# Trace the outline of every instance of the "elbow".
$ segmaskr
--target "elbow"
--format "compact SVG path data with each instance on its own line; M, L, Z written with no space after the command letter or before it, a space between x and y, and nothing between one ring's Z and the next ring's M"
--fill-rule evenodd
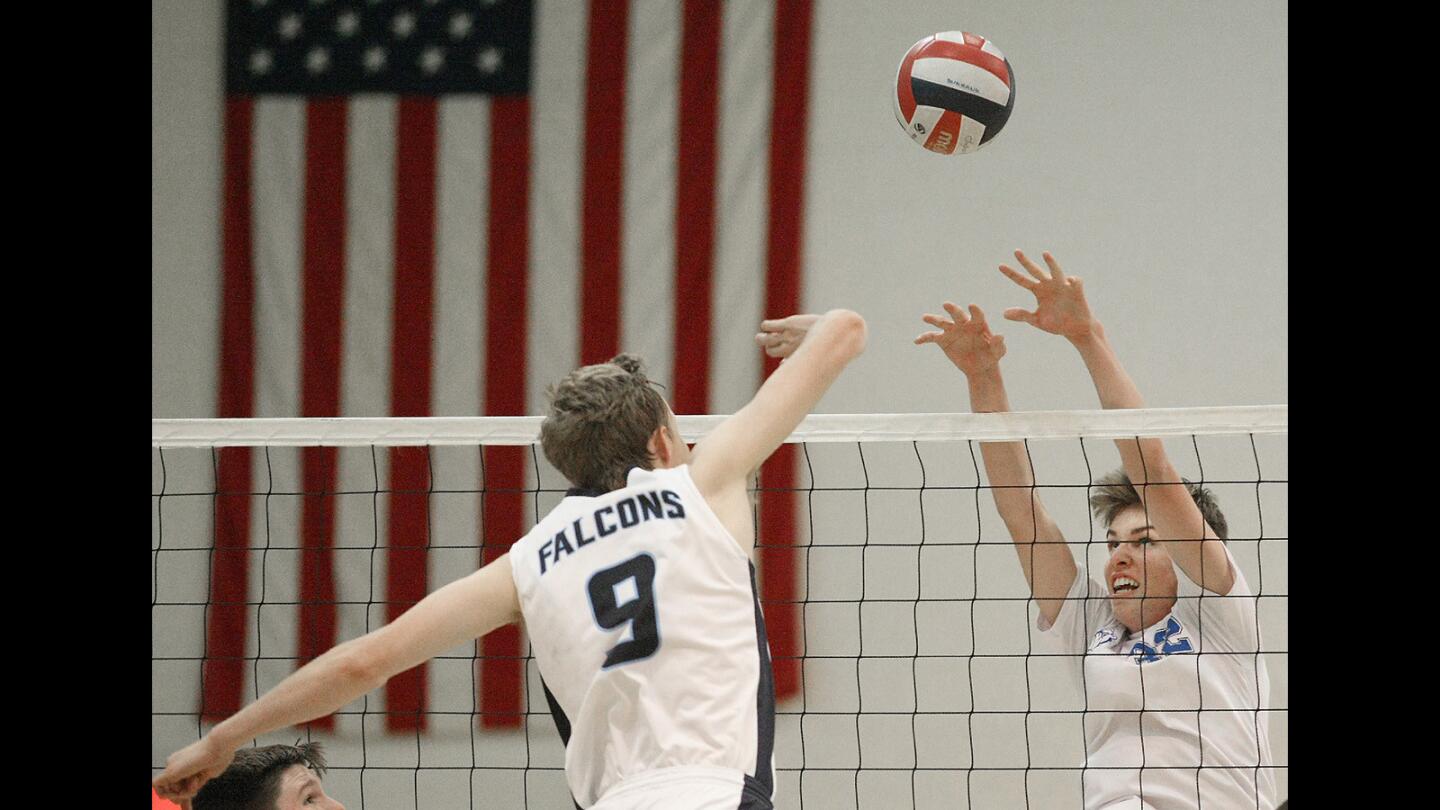
M826 313L827 319L832 320L836 331L835 346L847 362L859 356L865 349L868 338L868 327L863 317L854 311L845 309L835 309Z
M380 650L376 644L358 644L362 639L356 641L338 648L338 667L341 678L347 683L359 685L367 692L382 685L388 676Z

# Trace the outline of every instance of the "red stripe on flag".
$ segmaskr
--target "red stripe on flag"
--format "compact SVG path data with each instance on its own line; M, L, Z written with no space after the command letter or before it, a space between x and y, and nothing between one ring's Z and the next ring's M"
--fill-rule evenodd
M223 418L248 418L254 414L254 301L255 293L251 221L252 211L252 154L253 100L246 98L227 98L224 127L224 198L222 202L222 295L218 417ZM202 676L201 718L214 723L240 710L244 682L243 657L246 626L247 565L250 519L251 455L249 447L220 448L217 465L210 603L207 618L207 644Z
M438 107L435 98L403 97L398 102L397 128L394 331L392 345L391 416L430 416L431 393L435 235L435 205ZM427 575L429 458L428 447L392 447L387 587L387 621L393 621L426 595L428 587ZM426 663L394 676L386 687L387 727L391 732L426 728Z
M771 137L769 163L769 226L767 236L766 318L784 317L799 311L804 181L812 14L812 0L777 0L774 48L774 72L771 131L785 137ZM800 691L800 638L797 611L797 557L794 547L794 512L795 454L793 445L784 445L762 467L760 507L760 565L762 599L774 666L777 699L793 696ZM765 359L766 377L779 365L777 359Z
M496 97L491 106L489 215L487 239L486 361L484 391L484 413L493 416L523 415L526 411L526 387L530 140L530 104L527 98ZM511 544L523 534L523 493L526 458L525 447L486 447L483 454L481 565L487 564L507 552ZM493 631L481 640L481 662L477 661L481 727L519 727L523 716L521 648L519 626L509 625Z
M303 274L303 308L301 416L308 417L339 417L342 318L344 277L347 114L349 104L342 98L311 100L307 107ZM336 644L336 615L333 553L336 475L336 447L307 447L302 450L303 497L301 520L301 555L298 657L301 667ZM311 721L315 728L334 729L333 714Z
M796 444L784 444L762 465L759 483L760 536L757 543L756 554L761 582L761 599L772 658L777 699L791 697L800 693L802 644L797 589L797 552L795 546L795 520Z
M1010 83L1009 71L1004 60L984 51L979 47L946 40L933 40L916 58L949 58L975 65L991 73L1001 80L1009 87Z
M707 0L685 0L680 67L676 227L676 262L673 397L672 406L677 413L702 414L709 412L709 392L715 205L716 147L721 6Z
M585 145L583 180L581 312L582 324L581 363L585 365L607 361L620 350L620 275L623 138L629 0L591 0L588 28Z
M523 535L523 520L526 447L488 446L483 449L483 467L481 564L488 564L509 551L511 544ZM487 728L518 728L522 718L522 683L521 640L518 626L513 624L496 629L480 640L481 661L477 662L479 676L480 726Z

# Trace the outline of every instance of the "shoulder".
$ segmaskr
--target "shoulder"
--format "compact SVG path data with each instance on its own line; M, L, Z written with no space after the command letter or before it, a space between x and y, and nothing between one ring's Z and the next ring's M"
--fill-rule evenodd
M1043 615L1037 618L1036 627L1042 632L1047 632L1055 627L1066 625L1083 629L1086 625L1098 627L1106 625L1114 620L1113 612L1110 607L1109 594L1102 582L1090 575L1086 567L1080 566L1064 599L1064 603L1053 622L1047 624Z
M1177 563L1175 567L1177 579L1177 593L1183 597L1231 597L1252 595L1245 577L1227 544L1221 543L1224 554L1224 563L1228 568L1228 572L1231 576L1231 586L1226 592L1208 591L1193 580Z

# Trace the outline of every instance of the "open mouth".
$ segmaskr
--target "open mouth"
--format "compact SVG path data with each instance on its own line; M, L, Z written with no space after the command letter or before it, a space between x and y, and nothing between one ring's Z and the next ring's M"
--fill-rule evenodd
M1139 583L1134 579L1127 576L1119 576L1112 582L1112 592L1118 594L1139 590Z

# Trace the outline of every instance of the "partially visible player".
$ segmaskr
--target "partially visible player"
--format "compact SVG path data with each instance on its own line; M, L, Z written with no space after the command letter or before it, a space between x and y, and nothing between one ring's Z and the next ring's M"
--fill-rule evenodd
M342 804L326 795L322 782L326 767L321 744L316 742L293 745L275 745L240 749L224 772L207 783L184 807L190 810L345 810Z
M806 416L866 342L866 322L852 311L836 310L763 322L756 343L783 362L747 404L690 449L680 435L674 415L631 355L576 370L554 387L541 438L546 457L573 485L566 498L503 556L463 579L439 589L388 625L326 652L170 759L153 784L163 797L188 797L225 768L239 745L262 734L331 713L397 674L507 623L523 620L566 752L566 776L576 804L584 810L634 810L683 807L692 810L767 810L772 807L774 702L771 662L750 559L755 540L746 480Z
M1211 492L1182 480L1158 439L1116 440L1124 469L1100 478L1093 490L1090 507L1105 528L1110 553L1102 578L1080 573L1059 529L1042 504L1022 442L982 442L981 451L994 500L1014 542L1023 572L1039 609L1037 629L1061 651L1072 654L1073 673L1086 696L1086 769L1083 775L1086 810L1130 808L1274 808L1275 794L1266 716L1257 710L1269 691L1268 674L1260 654L1255 599L1224 542L1227 526ZM1006 309L1005 317L1068 338L1083 358L1104 408L1142 408L1143 401L1090 310L1079 278L1065 275L1051 254L1043 254L1049 273L1016 250L1026 276L1003 264L1000 272L1036 296L1036 310ZM999 364L1006 352L1003 338L991 332L979 307L944 303L949 318L926 314L922 320L938 329L916 337L916 344L935 343L966 376L973 412L1010 411Z

